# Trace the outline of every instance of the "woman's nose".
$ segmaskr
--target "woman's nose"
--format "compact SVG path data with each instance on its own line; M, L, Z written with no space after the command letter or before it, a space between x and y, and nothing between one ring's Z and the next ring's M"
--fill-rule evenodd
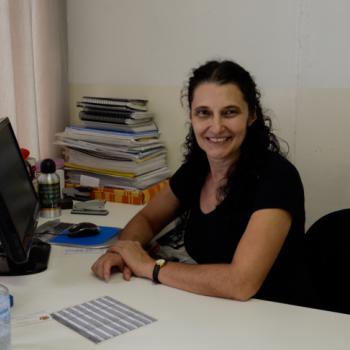
M221 132L224 128L224 124L222 119L220 115L214 115L213 119L212 120L212 131L216 132L217 133Z

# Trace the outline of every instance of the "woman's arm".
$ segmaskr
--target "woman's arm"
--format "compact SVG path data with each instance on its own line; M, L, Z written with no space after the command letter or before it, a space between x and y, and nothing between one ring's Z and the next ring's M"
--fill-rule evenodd
M135 215L122 231L118 238L117 242L126 240L139 242L143 246L149 242L154 236L156 234L176 217L180 205L178 200L171 190L168 184L139 212ZM110 278L111 270L114 266L124 273L124 278L129 279L131 276L131 272L125 263L123 258L119 254L111 253L113 246L95 262L91 268L92 270L99 278L107 280Z
M147 244L159 231L176 218L180 205L178 200L171 190L169 184L167 184L145 207L132 218L119 235L119 240L131 240L140 242L143 245Z
M291 216L287 211L279 209L262 209L255 212L252 216L237 248L231 264L218 264L192 265L169 262L161 269L158 278L164 284L180 289L200 294L242 300L246 300L254 296L261 286L278 255L287 236L291 223ZM135 275L152 279L152 274L154 262L143 250L141 246L129 241L117 243L112 249L121 255L126 263Z

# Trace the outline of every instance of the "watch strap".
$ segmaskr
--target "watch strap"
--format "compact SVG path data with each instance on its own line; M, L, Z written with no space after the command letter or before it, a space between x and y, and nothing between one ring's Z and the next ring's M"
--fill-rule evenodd
M159 284L160 282L158 278L158 277L161 267L160 265L156 263L153 270L152 278L153 282Z
M157 259L159 260L156 260L152 275L152 279L154 283L160 283L159 279L158 278L159 273L161 268L166 264L166 260L162 259Z

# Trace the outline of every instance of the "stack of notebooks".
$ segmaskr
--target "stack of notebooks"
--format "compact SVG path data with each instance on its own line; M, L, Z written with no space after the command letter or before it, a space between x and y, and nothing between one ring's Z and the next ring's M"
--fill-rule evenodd
M79 117L83 122L86 127L95 128L102 128L108 130L112 130L130 132L154 132L159 130L153 120L153 114L148 111L147 104L148 100L136 99L126 99L106 98L85 96L77 104L77 106L83 109L79 112Z
M146 190L153 189L150 193L154 193L155 188L161 189L161 185L169 176L169 170L167 166L166 149L164 145L159 139L159 131L153 119L153 114L148 111L147 100L135 99L124 99L93 97L83 97L76 105L81 108L79 116L84 126L68 126L63 132L56 134L56 144L64 147L66 179L66 185L86 185L86 181L96 184L95 188L96 198L133 203L129 198L134 197L138 192L142 198L150 198L144 195ZM118 190L128 195L119 195L111 196L111 190L114 194ZM131 197L127 193L134 193Z

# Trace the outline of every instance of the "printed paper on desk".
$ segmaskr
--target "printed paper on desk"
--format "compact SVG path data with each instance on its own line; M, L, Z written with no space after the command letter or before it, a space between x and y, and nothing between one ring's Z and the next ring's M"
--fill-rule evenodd
M66 247L66 248L63 253L63 255L95 255L99 256L106 252L106 247L88 247L90 248L82 247Z
M95 177L85 175L81 175L80 178L80 184L81 186L92 187L96 187L96 188L100 187L100 179Z
M67 327L97 344L104 341L158 321L156 319L121 302L109 296L105 296L77 305L71 306L51 314L52 318Z

